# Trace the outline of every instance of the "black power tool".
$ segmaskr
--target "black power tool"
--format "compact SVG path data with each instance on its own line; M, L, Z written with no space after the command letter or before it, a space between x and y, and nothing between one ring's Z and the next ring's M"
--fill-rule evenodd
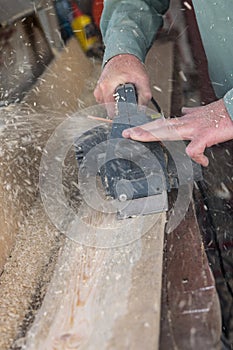
M144 143L122 138L122 131L127 128L144 124L153 120L153 118L140 108L137 103L137 94L134 85L130 84L125 84L118 87L115 94L116 104L116 115L113 120L111 126L104 124L96 127L85 133L75 141L76 156L79 166L85 173L85 178L93 176L99 175L107 197L114 199L116 204L118 218L120 219L149 214L156 213L168 210L168 204L167 193L173 188L177 188L182 184L191 181L190 176L178 176L182 171L178 171L177 167L185 167L182 160L183 155L174 160L167 148L161 142L150 142ZM192 161L192 167L193 171L191 177L197 181L202 180L201 167ZM177 146L180 141L172 141L172 144Z

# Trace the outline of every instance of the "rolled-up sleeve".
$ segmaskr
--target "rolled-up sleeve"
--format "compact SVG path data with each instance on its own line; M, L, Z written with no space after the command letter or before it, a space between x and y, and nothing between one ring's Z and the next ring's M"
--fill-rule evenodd
M163 15L167 10L169 6L169 0L143 0L104 0L104 7L101 19L101 31L105 47L105 52L103 61L103 65L111 58L119 54L132 54L138 57L143 62L144 62L146 54L149 49L158 30L162 26L163 20Z
M227 110L232 120L233 120L233 89L230 90L225 94L224 99L224 103Z

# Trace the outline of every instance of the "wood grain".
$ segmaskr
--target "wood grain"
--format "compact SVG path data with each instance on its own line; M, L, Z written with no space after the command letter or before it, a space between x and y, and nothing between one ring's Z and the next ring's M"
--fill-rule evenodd
M76 242L67 240L57 265L56 270L41 308L26 338L26 349L67 349L72 348L81 349L158 349L160 332L160 316L164 230L166 213L146 217L144 227L153 219L155 225L149 225L144 234L136 240L120 247L105 249L83 246ZM96 227L103 225L111 227L110 234L118 236L119 224L112 215L108 216L94 211L84 203L77 210L84 213L87 218L86 223L82 228L82 236L90 234L89 225ZM165 79L166 84L170 84L170 78L172 74L173 43L161 44L156 44L159 54L170 57L167 71L156 69L157 77L160 81ZM135 226L126 224L127 219L120 229L126 235L131 236ZM162 105L166 106L167 111L170 107L170 97L171 89L165 98L157 98ZM147 60L148 69L155 62L154 47Z
M131 244L120 248L105 249L87 248L69 240L68 239L58 262L56 270L43 304L27 337L26 349L67 349L71 348L94 349L123 349L129 346L133 349L156 349L158 345L160 320L161 272L163 241L163 235L160 230L164 228L165 214L159 214L158 221L145 236Z

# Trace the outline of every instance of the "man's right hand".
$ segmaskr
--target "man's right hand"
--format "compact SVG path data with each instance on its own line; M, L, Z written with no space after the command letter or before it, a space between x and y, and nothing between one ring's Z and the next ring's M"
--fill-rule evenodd
M124 130L123 135L124 137L143 142L161 141L190 140L190 142L186 148L186 153L196 162L204 166L208 165L209 161L204 152L207 147L210 147L219 143L225 142L233 139L233 122L228 113L223 99L221 99L204 106L182 109L183 117L167 119L162 118L140 126Z
M115 102L113 96L116 89L120 84L131 83L135 85L137 91L138 97L138 105L147 105L151 98L151 91L149 82L149 78L146 71L145 67L141 61L135 56L130 54L123 54L115 56L108 61L105 66L99 79L96 87L94 93L95 98L98 103L111 103ZM114 111L110 109L109 113L112 114L109 116L113 117Z

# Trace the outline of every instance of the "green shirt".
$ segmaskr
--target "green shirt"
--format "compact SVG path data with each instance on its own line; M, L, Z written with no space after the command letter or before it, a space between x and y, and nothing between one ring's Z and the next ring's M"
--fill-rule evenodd
M169 6L169 0L105 0L103 13L101 21L101 29L106 49L103 63L105 63L112 57L119 54L128 53L135 55L143 62L158 30L163 25L163 16ZM218 98L224 98L225 105L232 119L233 119L233 0L193 0L193 4L204 48L207 56L209 73L213 87Z

